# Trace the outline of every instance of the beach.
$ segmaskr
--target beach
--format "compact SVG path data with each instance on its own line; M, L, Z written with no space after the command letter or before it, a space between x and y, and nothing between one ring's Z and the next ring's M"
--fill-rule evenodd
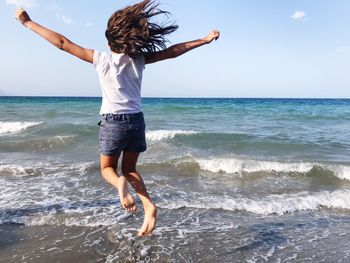
M58 97L0 97L0 262L302 262L350 262L350 99L193 99L143 98L143 107L146 123L147 151L141 155L138 168L153 199L159 208L157 226L152 236L141 238L136 235L143 221L142 205L137 199L138 211L131 215L121 209L117 192L104 181L99 171L98 129L100 98Z

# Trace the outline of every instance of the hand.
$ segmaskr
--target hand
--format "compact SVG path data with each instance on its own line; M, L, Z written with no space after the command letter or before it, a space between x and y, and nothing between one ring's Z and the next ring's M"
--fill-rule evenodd
M25 10L21 8L18 8L15 13L15 17L18 21L24 25L28 22L32 20L30 18L29 16Z
M213 40L217 40L220 36L220 31L216 30L214 30L210 32L207 37L204 38L204 39L207 43L211 43Z

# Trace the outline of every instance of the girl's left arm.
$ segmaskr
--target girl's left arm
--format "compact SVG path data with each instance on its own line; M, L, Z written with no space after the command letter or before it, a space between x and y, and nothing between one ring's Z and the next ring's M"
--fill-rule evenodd
M158 52L148 53L145 54L145 63L148 64L157 62L168 59L175 58L184 54L191 50L210 43L213 41L218 39L221 33L217 30L213 30L205 37L204 38L186 42L176 44Z
M33 31L38 34L52 44L58 48L71 54L89 63L93 63L93 59L94 49L87 49L80 46L72 42L68 39L62 35L49 29L44 27L37 23L31 20L29 16L25 10L21 8L17 9L15 14L15 18L25 26Z

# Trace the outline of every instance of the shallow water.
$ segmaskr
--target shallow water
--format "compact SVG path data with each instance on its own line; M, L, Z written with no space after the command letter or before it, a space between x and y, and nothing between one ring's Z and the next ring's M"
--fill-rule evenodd
M116 192L103 181L99 173L98 150L98 123L99 98L45 98L1 97L0 105L0 262L46 262L50 261L99 262L349 262L350 190L350 100L218 99L143 99L147 128L148 151L140 157L139 168L151 195L159 208L157 228L151 237L141 239L135 236L143 220L142 208L134 215L125 214L120 207Z

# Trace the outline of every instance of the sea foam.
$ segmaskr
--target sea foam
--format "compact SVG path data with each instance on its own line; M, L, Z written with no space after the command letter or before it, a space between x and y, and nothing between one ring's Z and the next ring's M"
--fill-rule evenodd
M340 165L338 166L333 166L332 169L334 171L335 175L341 179L350 181L350 167L348 166Z
M307 192L303 192L292 194L270 195L257 200L244 197L239 197L235 198L227 196L223 197L213 196L199 197L186 202L186 200L167 201L159 204L160 207L168 209L192 208L203 209L219 209L231 211L244 211L259 214L263 214L267 215L272 214L282 215L286 213L290 213L307 210L318 210L325 207L327 208L350 209L350 190L337 190L332 192L326 191L313 193Z
M317 211L325 208L332 209L350 209L350 190L337 190L332 192L328 191L314 192L303 192L291 194L271 195L263 197L259 199L253 199L245 197L219 196L198 196L189 200L178 200L164 199L158 203L159 208L174 210L184 208L202 209L204 210L217 209L229 211L240 211L263 215L276 215L281 216L285 214L303 211ZM64 205L58 205L59 201L64 201L65 198L61 197L53 200L46 200L42 205L38 202L39 207L46 207L46 209L38 211L32 211L24 209L15 213L3 211L0 215L0 224L7 223L19 223L27 226L42 225L56 225L79 226L90 226L90 227L115 225L126 216L122 210L117 206L109 204L102 205L101 203L88 206L83 205L75 207L68 204ZM64 216L57 216L57 210L64 211ZM101 205L105 208L101 210ZM49 205L50 202L55 205Z
M86 174L90 170L98 170L98 165L93 162L87 162L68 165L62 165L46 163L38 163L32 163L12 164L14 163L8 164L0 164L0 176L26 177L27 176L42 176L53 175L58 176L67 174L69 172L73 172L82 175Z
M152 131L148 131L146 134L146 138L148 141L155 142L168 139L172 139L177 135L189 135L198 133L196 131L178 130L154 130Z
M309 172L316 167L323 169L323 170L332 172L337 178L344 180L350 180L350 167L343 165L332 165L319 163L305 162L301 162L287 163L272 161L248 160L241 159L235 158L212 158L210 159L195 159L195 162L197 162L201 170L217 173L220 172L229 174L247 172L245 173L261 172L265 171L266 172L294 173L300 173L304 174Z
M247 160L232 158L215 158L211 159L197 159L196 161L199 165L202 170L206 170L212 172L236 173L241 172L255 172L264 171L287 172L297 172L304 173L310 171L313 167L313 163L302 163L304 162L296 163L283 163L271 161Z
M43 122L4 122L0 121L0 135L2 134L15 133L19 133L31 127L33 127L41 124Z

